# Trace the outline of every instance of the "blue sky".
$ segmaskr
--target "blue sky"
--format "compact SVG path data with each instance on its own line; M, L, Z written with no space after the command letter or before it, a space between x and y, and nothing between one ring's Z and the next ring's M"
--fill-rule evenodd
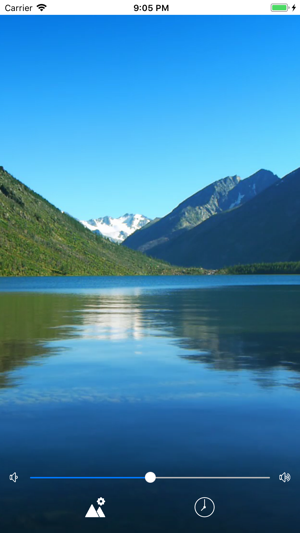
M300 17L286 16L234 17L197 17L147 16L100 17L2 16L0 22L1 44L1 94L0 165L58 207L81 219L93 218L106 215L119 216L127 212L142 213L150 217L163 216L184 199L213 181L235 173L245 178L260 168L270 169L281 177L300 166L299 99L300 75Z

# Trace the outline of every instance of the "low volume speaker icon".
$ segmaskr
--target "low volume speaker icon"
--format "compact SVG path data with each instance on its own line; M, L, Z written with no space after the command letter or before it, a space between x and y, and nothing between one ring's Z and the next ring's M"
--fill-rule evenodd
M13 474L9 476L9 480L13 481L15 483L17 481L18 477L16 474L16 472L13 473Z
M285 473L284 471L284 473L279 475L279 480L283 481L285 484L285 482L289 482L291 478L291 475L289 473Z

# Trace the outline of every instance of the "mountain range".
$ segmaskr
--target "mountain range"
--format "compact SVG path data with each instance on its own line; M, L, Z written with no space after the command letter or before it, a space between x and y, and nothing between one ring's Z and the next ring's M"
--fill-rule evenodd
M280 179L270 171L262 170L243 180L237 176L230 176L211 184L184 201L169 214L162 218L150 221L141 215L125 215L117 219L106 217L97 220L100 226L105 224L110 230L110 238L121 238L122 225L126 224L126 231L134 231L121 245L117 244L102 236L96 226L92 232L76 219L58 209L0 167L0 275L123 275L196 274L228 269L234 266L244 273L243 265L256 263L254 273L263 264L263 270L268 271L270 263L278 263L274 271L280 271L280 266L285 262L284 272L297 270L289 268L290 262L297 262L298 269L300 257L300 168ZM133 230L141 224L141 229Z
M143 254L118 245L87 229L76 219L58 209L0 167L0 275L5 276L99 275L122 275L201 274L204 270L194 269L190 270L174 267L163 262L150 258Z
M300 261L300 168L282 178L240 207L215 215L167 244L156 248L154 256L182 266L196 266L200 263L204 268L217 269L234 265L240 265L252 263L264 263Z
M195 267L199 265L208 269L218 269L235 265L243 265L253 263L263 263L300 261L300 168L280 179L269 171L261 170L243 181L236 176L215 182L181 204L169 214L151 227L146 226L129 237L123 244L157 258L163 259L177 265Z
M154 224L145 226L142 231L137 231L123 242L128 247L145 253L154 257L167 257L171 261L175 261L179 264L187 259L181 255L180 245L176 253L176 244L172 247L171 243L180 242L180 235L184 240L189 234L192 229L201 225L210 218L225 212L242 206L260 194L266 189L279 182L279 177L268 170L260 170L251 176L242 180L238 175L226 177L211 184L182 202L172 212L160 219Z
M87 228L92 231L110 239L112 242L121 243L130 235L150 222L151 220L143 215L137 214L130 214L126 213L125 215L115 218L108 216L102 217L95 219L91 219L87 221L81 220L80 222Z

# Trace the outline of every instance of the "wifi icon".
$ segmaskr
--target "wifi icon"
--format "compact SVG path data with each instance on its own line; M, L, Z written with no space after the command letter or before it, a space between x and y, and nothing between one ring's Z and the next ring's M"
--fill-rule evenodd
M40 11L43 11L47 6L48 5L42 4L38 4L37 7Z

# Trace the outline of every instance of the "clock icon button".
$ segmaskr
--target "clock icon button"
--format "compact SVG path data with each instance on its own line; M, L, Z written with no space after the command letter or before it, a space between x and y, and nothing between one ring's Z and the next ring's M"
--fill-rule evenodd
M207 497L201 497L195 502L194 509L197 515L201 517L202 518L207 518L211 516L214 513L215 509L215 505L212 499L211 499Z

